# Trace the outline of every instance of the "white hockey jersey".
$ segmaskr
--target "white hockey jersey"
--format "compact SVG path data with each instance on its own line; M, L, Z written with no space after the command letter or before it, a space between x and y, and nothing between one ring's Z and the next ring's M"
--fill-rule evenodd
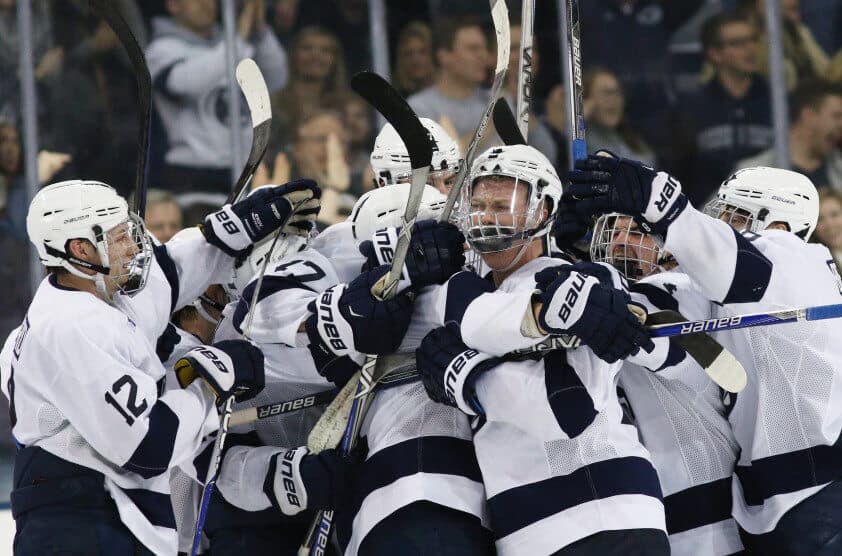
M620 364L609 365L599 359L586 347L548 352L542 357L511 358L480 377L476 384L477 397L486 413L475 422L474 444L488 499L490 519L498 553L502 556L550 554L599 531L644 528L665 530L664 512L657 475L633 426L622 423L622 410L616 395L616 377ZM547 267L565 264L562 260L544 257L533 260L511 274L497 290L476 288L476 278L464 273L453 276L445 287L436 289L421 310L438 311L440 320L459 323L466 345L497 357L536 344L540 339L525 337L520 328L535 288L534 274Z
M726 415L721 389L709 379L699 364L679 349L679 355L654 372L628 361L623 363L619 377L619 387L629 406L632 419L657 471L663 493L667 527L672 554L676 556L722 556L740 552L743 548L736 523L731 516L731 480L738 452L738 447ZM702 297L684 273L664 272L644 279L631 286L632 298L645 306L650 313L661 310L676 310L690 320L710 319L712 303Z
M345 555L354 556L368 533L380 522L401 508L418 501L428 501L473 515L487 525L485 495L471 440L471 431L467 417L457 409L431 402L420 382L379 390L361 427L361 434L368 446L368 456L357 480L356 496L348 513L352 521L349 526L340 518L337 531L346 547ZM348 282L358 275L365 260L358 250L348 221L330 227L313 240L309 247L323 253L333 264L340 282ZM423 292L416 302L416 310L405 338L398 351L411 356L423 337L443 322L428 319L417 310L422 303Z
M169 497L170 469L194 458L204 437L219 427L214 397L198 380L185 389L163 391L166 371L155 353L156 340L166 327L171 311L197 298L211 283L223 281L231 272L232 259L200 238L157 247L146 285L134 298L116 295L112 306L91 294L59 286L53 276L44 280L37 291L14 342L7 342L1 361L10 361L1 368L3 393L9 398L13 416L12 432L19 445L39 447L64 460L101 472L105 476L104 487L113 497L122 520L140 542L156 554L175 554L178 548L173 513Z
M773 530L784 513L834 480L842 479L842 341L842 320L834 319L718 332L716 338L738 358L748 372L748 386L730 401L733 406L729 418L741 450L733 483L734 518L749 533L760 534ZM792 233L777 230L739 234L724 223L706 216L689 206L671 225L665 245L706 298L725 305L714 305L714 318L838 303L842 302L842 286L830 251L821 245L807 244Z

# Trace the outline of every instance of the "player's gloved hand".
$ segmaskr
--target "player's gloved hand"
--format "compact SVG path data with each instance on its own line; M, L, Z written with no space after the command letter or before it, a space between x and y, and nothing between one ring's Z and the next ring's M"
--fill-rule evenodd
M202 346L192 349L176 362L174 369L181 388L185 388L197 377L201 377L209 385L220 401L233 394L238 401L250 400L263 389L265 384L263 353L254 345L244 340L225 340L210 346Z
M336 508L344 499L349 482L359 458L354 454L345 458L337 450L329 449L313 455L306 447L288 450L271 447L252 448L238 446L230 449L223 459L217 484L221 494L232 504L250 511L257 511L271 506L289 516L293 516L303 511L324 508ZM250 486L262 477L262 497Z
M349 284L338 284L325 290L308 308L313 314L305 322L305 329L308 335L311 353L320 352L325 355L336 357L349 356L360 364L364 361L358 354L384 355L394 352L399 346L408 328L414 304L409 290L400 291L393 299L378 300L371 293L372 286L390 270L385 265L362 273Z
M413 227L409 248L402 272L402 279L407 279L416 290L432 284L442 284L452 275L462 270L465 263L464 247L465 241L464 235L452 223L442 223L432 220L418 221ZM372 268L391 263L401 228L385 228L375 233L372 240L363 241L358 249L367 259L367 267Z
M575 244L585 237L591 224L591 218L587 211L583 211L579 210L580 204L574 201L568 200L562 200L559 205L558 212L552 228L552 233L556 241L557 247L563 250L575 249L578 253L579 249Z
M542 329L553 334L575 335L600 358L611 363L637 352L642 347L650 352L655 346L637 317L628 307L631 302L630 296L624 291L602 283L597 276L589 275L575 270L571 264L542 270L535 275L537 291L533 300L541 303L537 321Z
M673 177L663 171L659 172L637 161L620 158L606 151L602 151L590 157L576 162L576 169L567 174L570 183L562 199L578 203L577 211L593 213L617 212L632 216L644 232L664 235L670 223L678 217L687 205L687 197L682 193L681 184Z
M247 255L252 245L264 238L283 225L286 232L294 230L298 233L309 233L312 226L311 222L319 210L321 191L313 180L302 179L290 182L284 185L261 187L233 205L227 204L218 211L207 216L201 228L208 242L233 257ZM302 203L292 216L291 212L298 203Z
M483 414L483 410L476 397L474 388L477 378L500 363L500 359L467 347L462 340L458 325L451 323L443 327L436 328L427 334L416 351L416 364L429 397L434 401L456 407L469 415Z

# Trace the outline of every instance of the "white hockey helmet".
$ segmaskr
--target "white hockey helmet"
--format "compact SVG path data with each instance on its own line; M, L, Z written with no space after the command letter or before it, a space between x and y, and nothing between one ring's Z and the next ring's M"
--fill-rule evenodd
M411 167L410 158L406 147L395 129L391 124L387 123L378 134L370 158L371 166L378 186L392 185L403 182L407 182L411 176ZM430 167L431 174L437 172L456 173L462 162L458 144L439 124L428 118L418 118L428 131L435 146Z
M548 232L558 208L562 193L561 182L552 164L541 152L532 147L524 145L494 146L476 158L471 169L470 178L463 188L456 212L457 224L473 248L479 253L489 253L503 251L528 244L532 238L545 236ZM477 205L473 198L476 185L486 177L508 177L515 181L514 192L507 208L493 211L494 223L489 222L490 211L485 207ZM527 188L526 206L518 206L516 195L518 184L525 184ZM549 212L544 219L544 209Z
M374 189L364 194L355 204L349 218L352 224L352 233L357 244L370 239L376 231L388 227L398 227L403 225L403 217L412 184L402 183L387 187ZM425 184L417 220L434 219L440 214L446 202L446 197L433 187Z
M782 169L766 167L753 167L737 171L722 183L717 193L717 197L705 206L705 213L719 219L723 214L728 215L728 223L739 230L762 231L775 222L783 222L787 224L790 231L805 240L809 239L816 227L819 213L819 205L818 192L809 178L797 172Z
M638 280L674 267L675 260L654 236L644 233L631 216L618 213L609 213L598 216L594 224L590 247L591 262L603 262L612 265L629 280Z
M108 297L105 280L109 280L116 290L128 295L134 295L144 287L153 257L152 243L140 218L129 212L127 202L110 186L95 180L69 180L48 185L37 192L30 205L26 222L28 236L35 247L42 263L48 267L62 267L76 276L94 281L101 294ZM109 261L108 244L122 238L122 230L117 237L112 237L115 229L124 224L126 228L125 232L134 244L136 252L123 261ZM78 259L67 252L68 242L74 239L85 239L95 246L101 262L97 264ZM82 272L78 267L96 271L93 275ZM119 269L110 263L121 264Z

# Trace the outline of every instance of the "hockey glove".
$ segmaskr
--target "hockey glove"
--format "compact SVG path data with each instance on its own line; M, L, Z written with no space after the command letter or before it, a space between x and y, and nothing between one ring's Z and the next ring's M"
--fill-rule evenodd
M408 328L413 309L413 303L410 290L405 290L388 300L378 300L371 293L372 286L389 271L386 265L362 273L349 284L338 284L327 289L310 306L311 315L304 324L310 343L310 348L318 365L319 357L339 357L348 356L361 364L360 354L384 355L394 352L399 346Z
M246 256L253 244L266 237L283 225L286 232L308 233L312 227L312 221L319 212L321 191L313 180L303 179L279 186L262 187L256 190L247 197L232 205L226 205L220 210L207 216L201 228L208 242L233 257ZM297 204L304 203L290 216L292 210Z
M238 401L245 401L257 395L264 388L264 354L255 346L245 340L226 340L210 346L203 346L192 349L182 358L177 361L174 369L180 385L184 389L197 377L204 379L220 401L233 394Z
M236 446L227 451L222 464L217 484L220 492L228 502L248 511L257 511L272 507L291 517L307 510L337 507L343 501L352 471L358 459L355 455L343 457L334 449L325 450L317 454L312 454L304 447L289 450L272 447L255 447ZM254 477L263 477L262 486L256 481Z
M668 227L681 213L687 205L687 198L682 192L681 185L676 179L665 172L659 172L637 161L619 158L606 151L600 151L611 156L592 155L585 159L576 162L576 169L567 174L570 183L563 196L563 201L576 201L577 212L593 214L615 212L632 216L644 232L664 236Z
M465 242L464 235L452 223L440 223L433 220L422 220L413 226L410 244L402 273L402 279L408 279L416 290L432 284L443 284L452 275L460 271L465 264L464 246ZM360 251L367 259L367 267L372 268L391 263L401 228L385 228L376 232L372 241L365 241L359 246Z
M416 351L416 364L426 390L431 400L455 407L469 415L483 414L483 410L476 397L474 387L477 379L485 372L499 364L501 360L469 348L463 343L458 325L451 323L443 327L436 328L427 334Z
M541 303L537 321L542 329L553 334L575 335L600 358L611 364L636 352L642 347L648 351L654 350L654 345L636 315L629 310L631 299L627 292L599 282L599 277L578 272L570 265L544 269L535 275L537 291L533 300Z

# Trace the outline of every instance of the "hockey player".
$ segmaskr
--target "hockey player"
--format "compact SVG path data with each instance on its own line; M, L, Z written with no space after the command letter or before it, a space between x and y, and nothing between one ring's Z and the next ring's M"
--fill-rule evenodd
M825 247L805 243L815 229L818 213L817 190L802 174L771 168L743 169L724 181L709 211L721 221L701 213L689 205L676 178L632 161L592 155L572 175L571 198L587 212L618 211L632 215L641 227L663 238L665 246L706 297L723 305L714 307L715 318L773 310L839 303L842 287L830 254ZM842 490L839 442L842 417L838 396L842 347L836 340L842 332L842 322L837 319L723 332L717 337L749 371L749 386L734 399L729 418L741 450L733 483L733 512L747 550L753 553L836 554L842 550L842 515L838 512Z
M667 526L672 554L676 556L725 555L737 553L743 549L736 523L731 516L731 481L738 450L719 388L707 377L702 368L674 344L674 356L655 373L629 361L624 362L619 374L620 394L632 422L636 427L657 471L663 492ZM590 249L591 261L611 264L629 279L632 299L644 305L650 313L659 310L679 311L686 319L701 320L712 318L712 303L703 297L687 275L677 271L675 260L649 235L642 232L630 216L612 213L601 216L596 220Z
M216 400L232 394L251 396L263 386L262 353L243 341L198 348L187 353L184 366L203 379L191 381L185 373L182 389L163 392L165 370L155 354L155 344L173 310L197 298L211 283L223 282L230 273L235 256L246 254L252 245L279 227L299 200L305 213L317 207L319 191L313 182L302 181L267 189L263 194L224 208L206 218L201 238L153 248L141 222L114 189L97 181L75 180L48 185L34 197L27 219L27 232L49 274L36 293L23 322L3 350L2 386L10 402L13 432L19 448L16 457L12 508L17 524L16 554L90 554L119 553L174 554L177 550L175 524L169 498L169 472L175 465L190 464L205 436L218 428Z
M545 240L561 196L561 183L548 160L531 146L494 147L477 158L459 208L459 226L492 271L488 282L464 272L456 275L424 306L420 297L416 306L443 312L446 325L428 334L415 354L429 396L475 417L474 443L488 498L489 512L498 555L563 554L669 554L658 478L633 427L621 423L622 413L614 385L619 363L609 364L594 355L614 361L644 346L660 359L628 306L629 295L573 268L547 256ZM547 338L543 330L576 335L592 348L562 349L516 355L509 351ZM533 296L543 304L535 318L532 305ZM611 277L609 268L601 267L599 273Z

